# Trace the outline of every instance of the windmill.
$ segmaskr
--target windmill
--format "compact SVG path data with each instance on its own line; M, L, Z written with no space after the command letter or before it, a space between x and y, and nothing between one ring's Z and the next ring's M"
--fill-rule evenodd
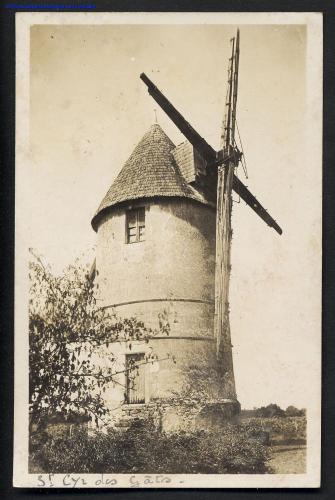
M232 206L232 191L236 192L268 226L272 227L277 233L282 234L282 230L276 222L235 174L239 162L243 161L243 155L237 146L235 138L240 46L240 39L239 30L237 30L237 36L231 39L232 50L228 70L228 84L224 118L221 136L221 147L220 151L215 151L185 119L146 75L142 73L140 77L147 86L148 92L174 123L204 160L206 164L206 176L202 187L206 189L208 182L216 181L216 251L215 274L215 304L214 333L216 340L216 354L222 368L227 397L235 400L236 396L232 358L229 312L229 294L231 242L232 236L231 222Z

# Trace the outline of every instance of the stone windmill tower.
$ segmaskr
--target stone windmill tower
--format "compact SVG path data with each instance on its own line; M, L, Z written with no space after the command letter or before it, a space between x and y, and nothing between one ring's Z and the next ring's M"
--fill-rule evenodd
M154 124L138 144L108 191L92 221L92 225L98 235L96 262L100 295L103 307L113 307L118 315L126 317L136 316L149 326L155 328L162 313L167 312L170 328L169 335L156 335L147 343L140 342L132 345L130 350L125 346L114 346L118 353L121 365L127 366L128 360L138 362L141 366L136 378L127 392L123 412L132 415L142 414L156 400L166 401L177 393L204 391L208 399L203 405L226 402L226 412L231 413L238 411L233 374L228 394L217 372L216 344L213 333L215 300L215 187L205 190L201 187L204 174L204 163L190 143L185 142L176 147L158 124ZM119 406L124 399L124 391L121 386L111 391L113 399L110 403L111 408ZM174 424L181 425L174 412L166 410L165 426ZM152 352L159 358L155 364L140 364L147 352ZM175 364L167 355L175 356ZM127 379L121 384L127 388Z
M239 32L232 42L232 54L229 65L226 110L222 133L221 150L217 152L203 139L149 79L145 74L140 75L151 95L188 140L176 147L157 123L153 125L138 144L107 193L92 221L92 225L98 235L96 263L99 274L100 293L104 307L113 307L120 316L136 316L149 326L155 326L158 316L167 310L171 324L170 335L153 336L147 344L139 342L130 349L122 345L116 349L119 362L126 370L120 383L120 390L111 391L111 407L120 407L123 414L134 416L148 413L155 403L162 402L164 427L187 425L204 420L208 424L239 412L239 404L236 397L229 318L229 293L232 189L271 227L281 234L281 229L248 189L235 175L235 170L242 157L235 140L235 133L239 54ZM182 405L169 405L176 395L180 396L179 401L196 400L201 403L191 412L182 410ZM151 349L159 360L153 365L142 362ZM127 366L138 365L135 379L127 381ZM176 364L169 357L174 355Z

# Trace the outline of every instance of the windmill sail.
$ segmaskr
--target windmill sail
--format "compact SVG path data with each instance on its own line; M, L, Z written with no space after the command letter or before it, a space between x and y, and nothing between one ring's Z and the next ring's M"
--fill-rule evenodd
M228 72L228 86L224 118L221 137L221 145L225 157L230 158L218 167L216 226L216 256L215 279L215 314L214 331L217 347L217 356L223 375L224 392L228 398L235 399L236 395L233 365L229 313L229 287L231 263L231 245L232 231L231 227L232 195L234 172L239 160L231 154L235 146L234 140L236 116L239 52L239 33L238 31L235 45L235 38L232 39L232 52Z
M191 125L162 93L143 72L140 77L147 86L149 93L175 124L177 127L206 161L208 169L215 168L215 164L218 159L218 154L196 130ZM234 174L233 181L233 189L257 214L263 220L271 227L275 229L280 234L282 234L282 230L276 222L252 194L244 184ZM222 164L222 159L218 162Z
M139 76L148 88L148 92L165 112L178 128L203 157L208 162L215 161L216 157L216 152L200 135L181 114L144 73Z
M281 228L243 183L239 180L234 171L243 155L236 146L235 135L239 61L240 51L239 29L236 38L232 38L232 51L228 71L228 84L225 113L221 137L221 148L217 153L190 124L144 73L139 75L148 88L148 92L166 113L205 161L208 178L217 181L216 222L216 254L215 277L215 310L214 331L218 364L222 371L223 392L227 401L236 402L236 394L233 367L232 350L229 315L229 285L231 264L230 263L232 231L231 227L232 195L233 189L252 209L257 215L278 233L282 234Z

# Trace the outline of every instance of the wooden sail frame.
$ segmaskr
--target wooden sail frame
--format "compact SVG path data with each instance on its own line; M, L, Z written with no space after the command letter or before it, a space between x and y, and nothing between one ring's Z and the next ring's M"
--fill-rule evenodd
M226 161L222 151L216 152L207 142L192 126L172 104L162 93L152 81L143 72L140 76L141 80L146 84L149 93L160 107L161 107L177 127L203 158L206 162L208 171L215 169ZM282 230L278 224L256 198L235 174L233 180L233 189L258 216L270 227L276 230L277 234L282 234ZM239 155L235 149L234 155Z
M221 137L221 146L225 156L228 160L218 167L216 218L216 250L215 273L215 306L214 333L216 340L216 347L217 357L224 376L225 392L229 398L236 399L235 381L233 367L229 312L229 289L231 265L231 250L232 230L231 226L232 204L232 196L234 172L239 160L234 154L237 95L238 81L239 51L239 30L236 39L232 38L232 52L228 72L228 88L224 118Z
M231 250L232 230L231 225L232 203L232 189L236 192L256 214L279 234L282 234L282 229L255 197L235 174L235 169L241 159L242 153L237 149L235 141L236 110L237 102L239 57L240 53L240 40L239 29L237 35L232 40L232 54L230 60L228 75L228 90L226 104L226 110L221 139L221 148L217 153L181 114L144 73L139 76L147 87L149 93L174 123L205 161L208 175L217 169L216 238L215 296L214 335L216 339L216 352L219 366L222 371L224 390L227 400L236 401L236 394L233 368L232 349L229 316L229 287L231 264Z

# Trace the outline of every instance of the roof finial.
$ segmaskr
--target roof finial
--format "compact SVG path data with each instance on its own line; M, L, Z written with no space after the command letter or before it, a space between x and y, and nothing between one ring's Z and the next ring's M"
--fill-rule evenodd
M154 109L155 119L155 123L158 123L157 118L157 111L155 107Z

